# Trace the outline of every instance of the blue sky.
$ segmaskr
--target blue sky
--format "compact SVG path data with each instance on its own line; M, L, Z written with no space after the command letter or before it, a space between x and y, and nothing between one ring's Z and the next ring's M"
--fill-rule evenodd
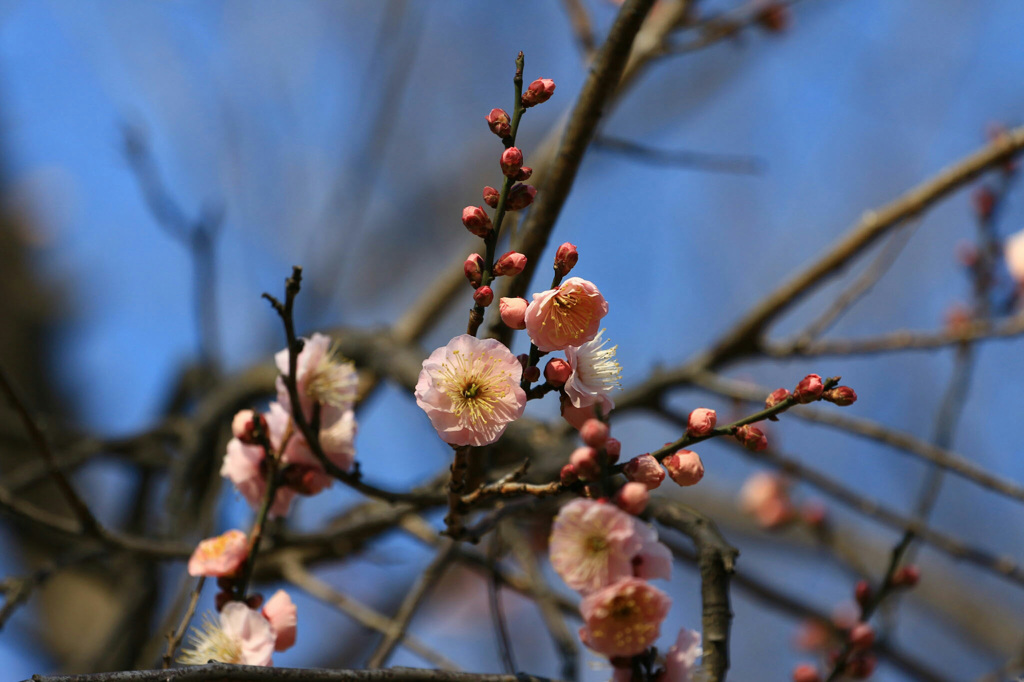
M145 128L166 183L190 214L214 203L225 207L225 228L216 250L220 360L231 370L265 359L281 345L277 321L258 294L278 290L292 263L304 264L317 300L299 313L303 329L392 322L462 242L459 210L497 180L496 145L481 119L492 106L508 106L512 58L524 49L527 78L549 76L558 82L556 97L524 119L519 141L527 156L576 96L585 74L559 3L531 0L509 3L410 1L389 25L381 2L101 2L7 0L0 4L0 113L14 198L37 219L35 264L66 302L51 364L72 420L107 433L129 433L156 419L169 382L196 351L189 255L154 224L121 152L119 132L125 122ZM641 380L655 365L678 363L720 333L766 290L808 262L862 215L979 146L990 121L1020 122L1024 109L1023 9L1017 0L805 0L786 35L746 34L744 41L658 62L606 123L605 132L653 146L756 156L765 166L760 176L735 176L645 166L599 150L587 156L554 237L580 246L579 274L598 283L611 305L607 334L618 346L626 384ZM834 336L868 335L896 328L935 329L949 305L968 296L967 282L954 261L955 243L974 234L968 195L961 192L927 215L892 273L835 328ZM952 363L948 352L866 359L827 359L737 368L736 375L785 386L807 373L842 374L862 398L851 411L926 438ZM1021 447L1012 427L1021 405L1019 342L985 345L955 448L1005 476L1024 481ZM788 449L891 506L906 508L924 471L914 461L819 428L787 423L779 429ZM409 399L393 389L374 402L363 417L359 448L366 472L417 480L443 465L447 453ZM959 481L949 481L935 516L938 526L1019 559L1023 525L1018 508ZM743 538L743 566L828 608L849 593L850 581L814 556L799 564L763 540ZM738 596L734 644L735 679L752 679L761 669L789 670L793 624ZM968 651L926 613L910 608L900 641L957 679L969 679L999 662L995 655ZM427 555L405 541L388 540L359 560L331 569L325 576L384 600L388 576L407 581ZM49 666L16 632L32 626L30 610L15 620L0 641L0 667L22 677ZM303 617L326 625L278 661L283 664L312 665L342 617L303 599ZM734 490L752 468L725 448L707 448L708 485ZM673 429L659 422L629 418L616 431L629 452L642 452L672 437ZM683 569L673 582L673 627L699 619L695 575ZM489 628L466 630L466 647L447 651L467 665L494 667ZM408 84L382 120L390 121L386 146L370 146L386 79L400 76ZM92 496L115 514L118 500L103 493L122 472L102 465L87 472ZM1024 604L1019 592L965 569L962 575L1018 611ZM299 522L312 523L354 499L336 488L329 498L303 507ZM1000 227L1004 234L1023 228L1020 190L1012 193ZM432 348L462 330L463 305L424 342ZM416 622L425 637L440 638L451 618L435 609ZM808 318L826 299L815 296L779 325L784 332ZM601 0L586 0L603 31L615 9ZM246 510L226 496L222 520L245 519ZM688 407L715 402L686 392L677 403ZM538 642L538 661L551 662L551 651ZM904 679L884 666L877 680Z

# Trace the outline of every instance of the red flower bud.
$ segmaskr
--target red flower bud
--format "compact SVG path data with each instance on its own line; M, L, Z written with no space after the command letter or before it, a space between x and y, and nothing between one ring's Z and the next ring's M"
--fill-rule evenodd
M553 95L556 86L553 80L549 79L537 79L530 84L522 96L522 106L529 108L547 101Z
M575 450L571 455L570 462L579 477L585 480L596 480L600 475L600 465L598 457L598 453L593 447L582 447Z
M576 246L568 242L559 246L556 252L554 263L554 268L557 274L563 277L571 271L578 262L578 254Z
M578 476L572 464L565 464L560 471L560 480L561 484L566 486L574 484L578 481Z
M529 185L521 184L516 184L511 189L507 198L506 207L510 210L520 210L526 208L532 203L537 192L536 188Z
M477 288L473 295L473 298L476 304L482 307L488 307L493 300L493 292L490 286L484 286Z
M487 214L482 207L472 206L468 206L463 209L462 216L462 221L464 225L470 232L479 237L484 238L488 236L493 228L491 221Z
M873 592L869 584L866 580L859 580L855 587L855 599L862 609L866 606L871 599Z
M513 276L522 272L526 265L527 259L525 255L514 251L509 251L501 256L495 264L493 270L495 276Z
M532 175L533 169L530 167L523 166L514 178L514 180L519 181L524 181L529 179Z
M793 682L821 682L821 678L817 670L813 665L804 663L797 666L793 672Z
M490 130L496 135L502 138L508 137L511 134L510 119L509 115L503 109L495 108L490 111L486 118Z
M547 382L553 386L560 387L568 380L572 373L572 368L566 361L556 358L549 360L544 370L544 375Z
M787 30L791 22L789 7L781 2L774 2L762 8L756 17L757 22L764 30L774 33L781 33Z
M892 584L897 587L902 587L909 588L914 586L920 581L920 569L915 565L911 564L897 569L893 575Z
M976 212L979 218L983 220L988 220L992 215L995 209L996 199L995 193L987 186L981 185L975 189L972 195L972 201Z
M540 369L535 365L524 368L523 378L528 382L531 383L538 381L540 377Z
M754 451L761 451L766 449L768 445L767 439L765 435L759 428L748 425L737 428L734 434L735 438L748 449Z
M621 442L614 438L609 437L606 442L605 447L606 454L607 454L611 463L615 462L619 459L621 452Z
M840 406L847 406L853 404L857 399L856 392L851 388L847 386L839 386L823 393L823 399Z
M464 263L464 272L467 279L474 288L478 288L482 280L483 258L478 254L471 254Z
M500 158L500 166L503 173L506 177L514 178L518 175L523 163L523 155L520 149L514 146L505 149Z
M798 402L806 404L820 399L823 389L823 385L822 378L816 374L809 374L799 382L794 391L794 395Z
M867 649L871 647L875 640L875 633L873 628L867 623L861 622L856 625L850 630L849 637L850 644L856 649Z
M490 186L485 186L483 190L483 200L490 208L497 208L500 196L500 194L498 190Z

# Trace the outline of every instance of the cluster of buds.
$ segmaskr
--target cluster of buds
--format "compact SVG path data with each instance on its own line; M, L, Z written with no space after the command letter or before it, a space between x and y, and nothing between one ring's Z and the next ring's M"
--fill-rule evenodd
M875 594L866 580L859 580L854 589L855 600L860 610L860 617L834 621L833 628L843 633L843 639L832 644L844 645L842 651L837 649L827 656L831 665L840 669L847 679L868 679L877 667L877 659L872 649L876 642L876 634L874 628L867 622L867 618L877 605ZM889 580L887 589L907 589L916 585L920 578L920 572L916 565L908 565L895 570ZM796 667L793 672L793 682L821 682L823 678L816 666L804 663ZM831 639L826 635L815 638L813 645L828 645ZM845 655L845 660L840 659Z

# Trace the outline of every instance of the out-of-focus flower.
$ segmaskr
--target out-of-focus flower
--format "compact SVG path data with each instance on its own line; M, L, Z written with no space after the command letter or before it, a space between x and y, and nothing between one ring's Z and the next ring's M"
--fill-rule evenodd
M667 614L672 600L663 592L641 578L627 578L614 583L586 597L580 606L585 625L580 631L581 640L590 648L609 657L633 656L642 652L655 642L660 632L660 626Z
M634 576L632 561L642 547L642 540L638 535L634 518L613 505L586 499L577 499L563 506L555 518L550 539L550 558L553 567L569 587L585 593L600 589L621 578Z
M660 579L670 580L673 563L673 557L669 548L658 540L657 532L654 527L638 519L634 519L636 533L641 542L641 548L633 560L634 576L645 580Z
M357 395L358 376L354 365L340 357L329 336L315 332L309 339L304 339L303 349L297 358L296 381L300 401L306 421L311 420L314 402L321 405L321 422L333 421L327 413L331 407L336 415L352 408ZM285 349L275 354L275 361L280 374L276 384L278 401L287 411L291 411L291 403L284 379L289 374L289 351Z
M616 494L614 500L616 505L628 513L633 515L637 515L643 512L649 501L649 493L647 487L640 483L632 482L627 482Z
M506 202L506 208L513 211L523 209L531 205L536 195L537 191L535 187L517 182L510 190Z
M563 394L560 399L561 416L574 428L578 430L582 428L583 424L590 419L596 418L596 413L594 405L590 405L578 408L573 406L569 398Z
M753 475L746 481L740 491L739 498L741 510L753 516L759 525L765 528L775 528L793 519L795 515L795 509L789 496L788 487L783 479L776 475L764 472L760 472Z
M1020 285L1024 285L1024 229L1008 237L1005 241L1003 247L1003 252L1006 265L1013 279Z
M228 478L254 509L258 509L263 499L267 486L266 473L263 463L266 454L263 447L256 445L247 445L237 438L232 438L228 443L220 472L221 476ZM290 416L278 403L273 403L269 412L265 415L270 443L273 448L280 449L284 436L289 428ZM272 516L281 516L286 515L296 491L286 486L280 486L277 491L270 510Z
M203 540L199 543L189 560L187 568L190 576L225 577L230 577L235 575L244 563L248 555L248 539L246 534L239 530L231 530L221 535Z
M659 682L690 682L694 680L697 669L697 660L702 654L701 633L684 628L679 631L675 644L669 648L666 656L664 677L660 678Z
M585 422L580 430L580 434L581 438L586 445L595 448L603 448L606 444L610 434L610 430L607 424L597 419L590 419Z
M279 590L263 605L262 613L272 627L275 637L275 651L284 651L290 648L295 644L297 633L297 609L289 594L283 590Z
M522 365L506 346L493 339L482 340L466 334L454 337L446 346L436 349L424 362L415 390L416 402L426 413L442 440L453 445L481 446L495 442L510 423L522 415L526 402L526 395L519 385L523 370Z
M526 315L526 328L531 339L541 351L565 350L571 346L580 346L594 339L598 334L601 320L608 312L608 304L594 284L581 278L575 277L565 281L557 288L534 294Z
M603 339L603 328L591 340L576 347L566 348L565 355L572 372L564 386L565 393L576 408L598 404L606 416L614 407L614 402L610 395L613 390L620 388L621 368L616 359L617 346L605 348L607 340ZM526 322L529 326L529 310Z
M189 645L183 649L178 661L187 665L202 665L212 660L225 663L261 666L271 666L275 642L275 635L269 621L259 612L238 601L231 601L224 606L216 620L208 614L201 628L191 630L189 637Z

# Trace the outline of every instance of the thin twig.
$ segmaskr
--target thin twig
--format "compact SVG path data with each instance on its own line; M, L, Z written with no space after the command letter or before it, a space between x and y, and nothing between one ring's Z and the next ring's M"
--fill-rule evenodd
M202 666L191 666L170 670L131 671L77 675L36 675L22 682L259 682L266 680L277 682L558 682L551 679L524 674L500 675L419 669L398 667L384 670L337 670L284 668L210 663Z
M205 576L201 576L197 582L195 587L192 591L186 610L177 629L167 634L168 643L166 650L163 656L163 669L169 669L171 665L176 651L181 644L196 610L201 592L205 582Z

